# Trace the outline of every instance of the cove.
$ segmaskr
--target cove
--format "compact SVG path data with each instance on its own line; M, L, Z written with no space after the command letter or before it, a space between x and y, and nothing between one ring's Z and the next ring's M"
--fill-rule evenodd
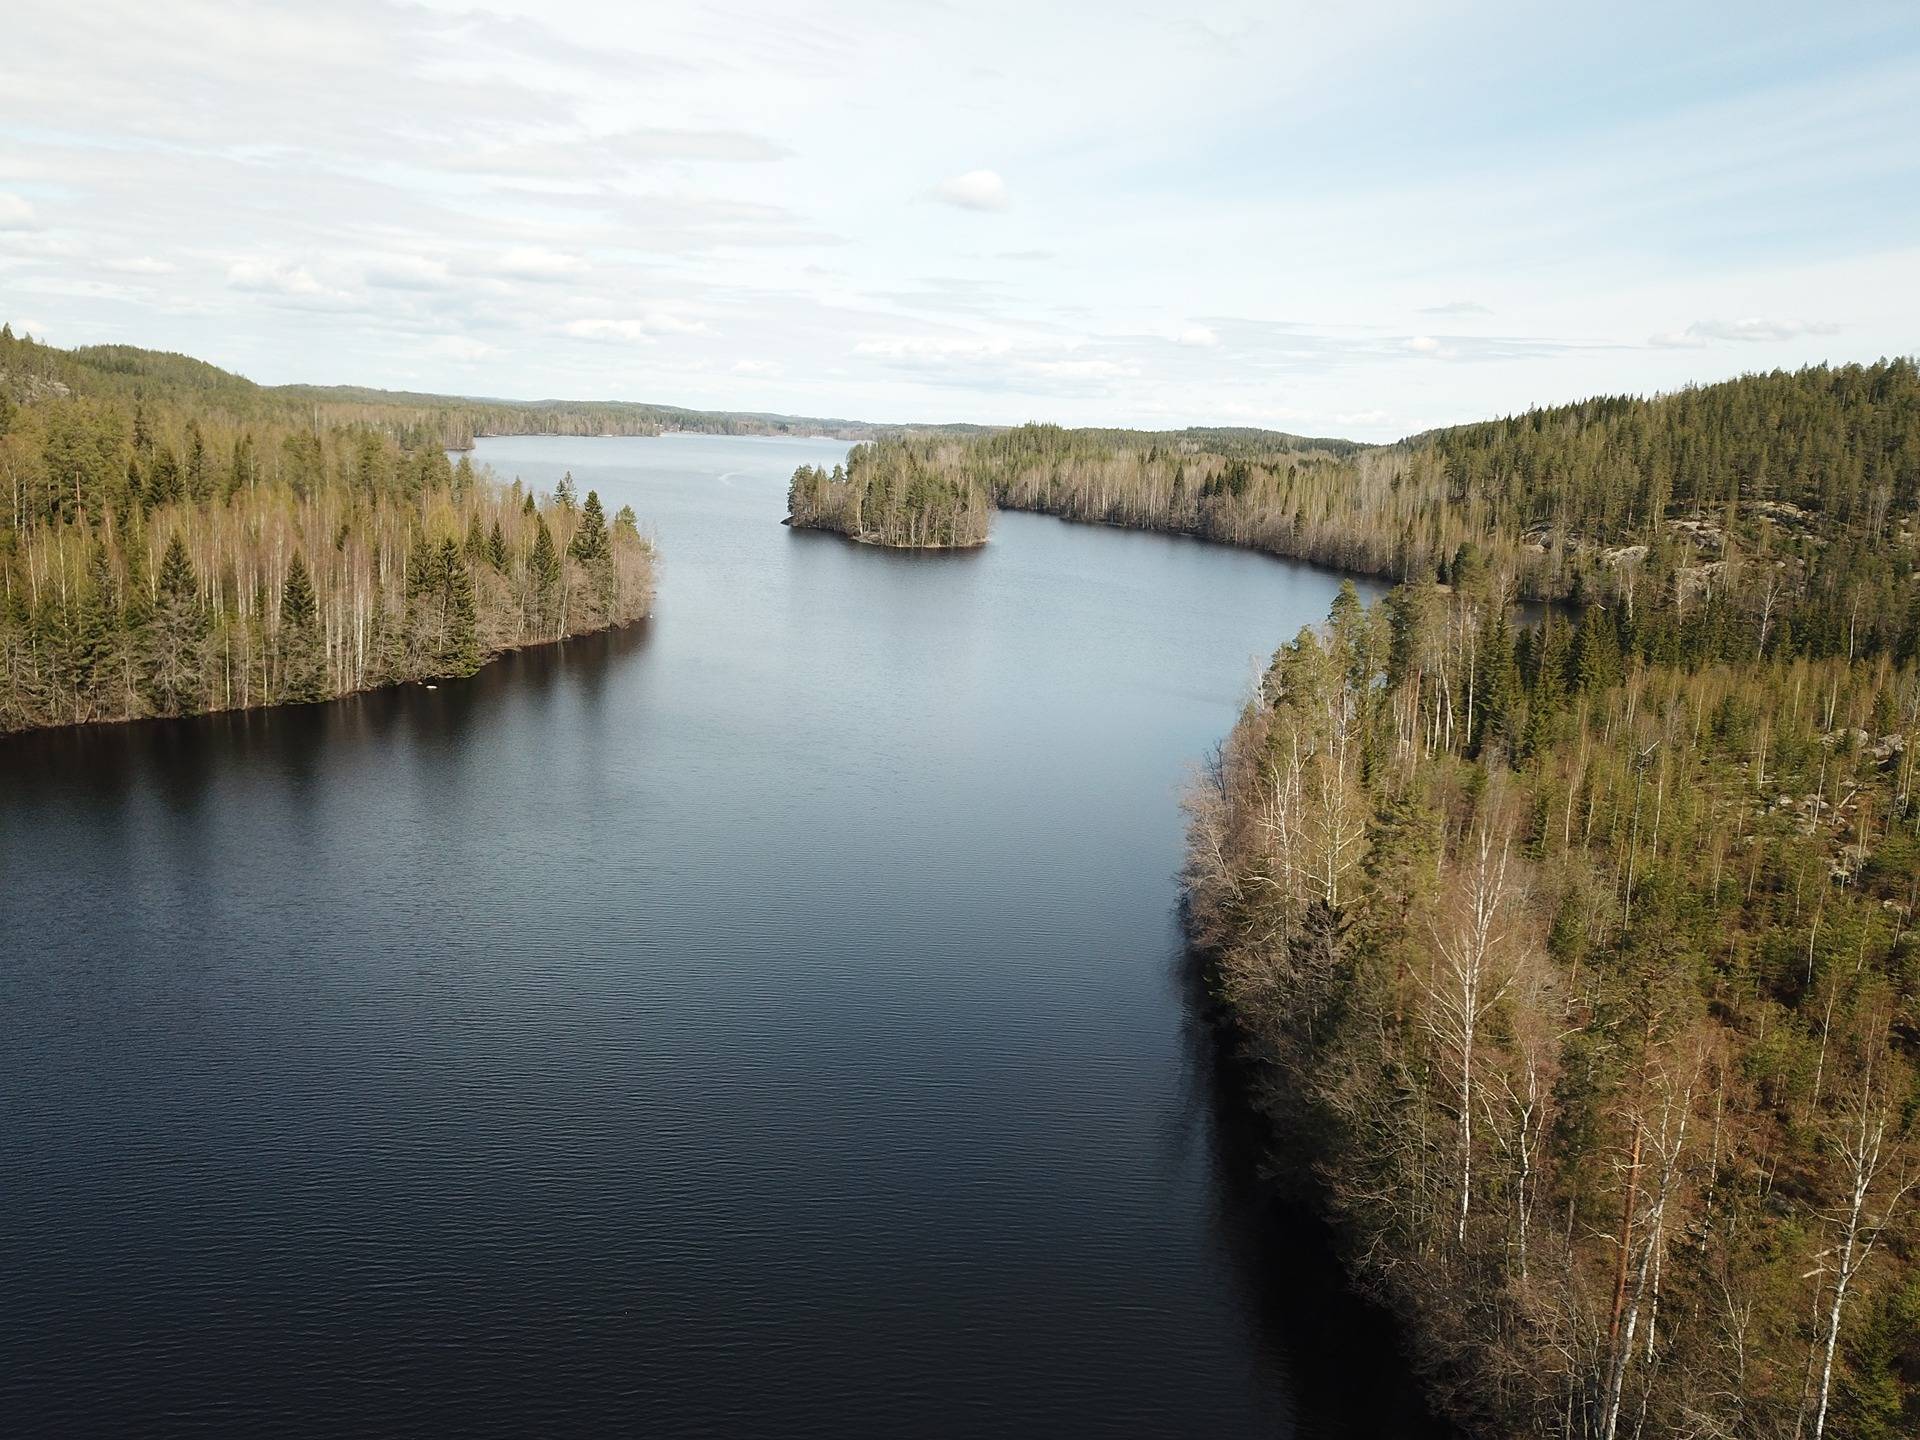
M0 1194L0 1427L10 1434L121 1427L247 1433L618 1431L665 1435L1431 1435L1382 1320L1343 1292L1323 1229L1271 1200L1179 933L1182 783L1224 733L1273 646L1323 616L1339 581L1323 571L1195 542L1002 513L984 550L903 555L780 525L792 468L845 457L831 441L670 436L653 439L488 438L474 457L547 490L566 472L656 530L663 550L655 617L637 628L505 657L468 682L364 694L326 705L0 739Z

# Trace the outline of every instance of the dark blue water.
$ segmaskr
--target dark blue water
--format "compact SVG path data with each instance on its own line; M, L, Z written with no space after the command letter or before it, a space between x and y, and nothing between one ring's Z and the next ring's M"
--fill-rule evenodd
M1194 543L1002 514L984 552L895 555L778 525L792 466L840 454L825 442L677 438L485 441L479 457L547 488L565 469L656 528L665 553L656 618L636 629L502 660L469 683L368 695L327 706L0 740L0 1432L618 1431L656 1435L1399 1434L1420 1426L1390 1333L1341 1293L1322 1232L1268 1198L1178 937L1182 780L1228 727L1261 657L1328 606L1336 581L1322 572Z

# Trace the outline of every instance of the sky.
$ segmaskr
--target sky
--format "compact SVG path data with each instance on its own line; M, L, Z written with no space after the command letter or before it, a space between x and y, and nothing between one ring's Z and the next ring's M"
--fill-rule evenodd
M104 0L12 0L0 25L0 319L60 346L119 341L187 352L265 382L347 383L519 398L617 399L878 420L1246 425L1376 440L1597 393L1646 393L1763 369L1920 351L1920 4L1624 1L1601 7L1474 3L940 3L930 0L675 3Z

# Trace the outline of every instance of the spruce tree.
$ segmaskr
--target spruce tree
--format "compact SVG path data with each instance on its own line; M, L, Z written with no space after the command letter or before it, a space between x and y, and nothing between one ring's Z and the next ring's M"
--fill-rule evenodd
M329 692L323 636L320 630L316 597L308 567L301 552L295 550L281 598L279 644L281 671L279 698L294 704L326 699Z
M75 698L75 721L95 718L110 713L118 668L120 632L116 577L105 544L96 539L90 556L86 589L80 595L68 638Z
M440 674L451 676L469 675L479 668L482 657L477 631L477 616L473 580L468 564L451 538L442 541L439 560L442 587L444 623L437 667Z
M209 623L199 595L198 578L181 532L176 530L170 538L155 584L155 600L146 627L146 693L150 704L160 714L177 714L200 708L204 700L205 641Z
M147 482L146 490L150 505L161 505L178 502L182 497L183 489L177 461L171 449L161 444L155 451Z
M529 603L530 619L536 631L542 638L556 632L559 624L561 592L563 577L562 561L543 517L537 517L535 541L528 561Z
M187 428L188 450L185 467L184 484L186 497L196 504L204 503L211 497L213 476L203 435L197 423L190 421Z
M581 523L570 545L570 554L583 564L589 565L610 555L610 546L602 506L596 491L589 490L581 515Z

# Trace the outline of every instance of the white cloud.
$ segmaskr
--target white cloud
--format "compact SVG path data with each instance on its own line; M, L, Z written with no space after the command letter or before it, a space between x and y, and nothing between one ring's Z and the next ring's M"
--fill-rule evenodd
M301 297L321 297L330 293L306 267L289 261L270 259L246 259L232 263L227 272L227 282L231 288L244 292Z
M979 211L1002 211L1009 207L1010 197L1004 180L997 172L989 169L977 169L947 179L935 188L933 197L956 207Z
M364 283L378 288L404 290L434 290L452 283L453 277L449 268L443 261L406 254L383 255L369 262L364 269Z
M1634 0L1604 35L1556 13L1518 36L1484 7L1293 7L1285 24L1186 19L1083 0L1022 9L819 0L800 14L774 0L654 0L644 29L619 26L616 0L283 0L237 25L201 23L213 0L91 0L8 10L9 51L36 57L0 87L0 300L75 339L164 343L271 381L310 379L561 395L787 409L878 418L1186 424L1224 416L1367 438L1592 394L1672 388L1751 366L1907 353L1920 333L1920 206L1907 139L1920 124L1920 48L1842 43L1831 9L1793 11L1736 56L1717 45L1708 13ZM1657 21L1698 64L1686 85L1624 38ZM1436 107L1430 77L1465 65L1481 82ZM1604 102L1595 73L1634 87L1631 111ZM1511 125L1513 94L1542 104L1541 126ZM1544 98L1527 87L1543 72L1574 77Z
M587 268L585 262L575 255L537 246L518 246L501 254L491 267L489 273L504 278L544 281L558 280L579 275Z
M913 364L937 364L958 360L976 360L1007 355L1011 349L1011 342L1004 337L974 336L892 336L871 338L857 342L853 348L853 354Z
M756 377L776 378L784 373L783 367L775 362L742 358L733 362L731 372L738 375Z
M1753 343L1788 342L1808 337L1837 334L1840 327L1830 322L1758 317L1734 320L1698 320L1681 330L1664 332L1651 336L1648 343L1659 348L1705 348L1715 342Z
M567 322L561 328L564 333L575 338L598 341L646 344L653 343L653 336L642 322L634 320L617 320L602 318L589 318Z
M425 349L432 355L466 365L501 357L505 352L498 347L467 336L444 336L434 340Z
M175 264L150 256L130 256L101 262L101 268L114 273L139 276L161 276L176 273L178 268Z
M656 312L637 317L618 318L608 317L587 317L566 322L561 328L563 332L575 338L607 342L652 343L658 336L686 336L709 334L709 328L703 321L691 320L672 314Z
M937 385L971 387L993 390L1021 389L1057 395L1083 395L1103 392L1114 383L1139 377L1143 367L1133 355L1086 353L1092 348L1079 337L1035 334L993 333L962 335L876 336L856 342L852 353Z
M34 206L20 196L6 192L0 192L0 231L25 231L39 228Z

